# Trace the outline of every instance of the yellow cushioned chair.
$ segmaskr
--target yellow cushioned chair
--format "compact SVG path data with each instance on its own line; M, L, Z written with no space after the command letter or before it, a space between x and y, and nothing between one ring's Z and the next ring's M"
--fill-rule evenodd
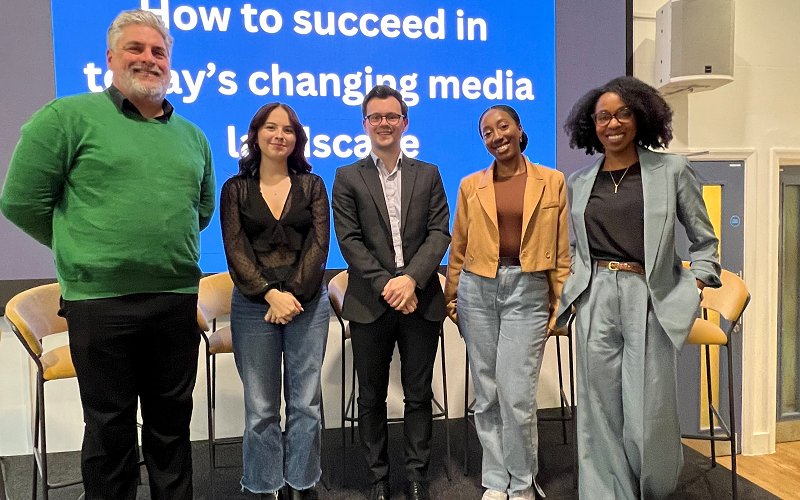
M212 499L214 494L214 470L217 466L216 459L216 445L241 442L241 437L218 439L215 436L216 378L216 355L233 352L230 326L217 329L217 319L230 314L231 306L231 298L234 286L229 273L225 272L204 277L199 281L197 317L206 346L205 354L206 360L207 416L208 436L209 470L212 489Z
M37 498L38 477L41 475L43 499L48 500L50 489L61 488L81 483L82 479L53 483L49 483L48 476L45 413L44 383L48 381L76 377L68 345L44 351L41 340L51 335L68 331L66 320L58 315L61 294L59 285L55 283L34 288L22 292L13 297L6 306L6 318L15 334L29 355L32 363L36 366L36 382L34 412L33 451L34 485L31 498Z
M708 398L709 434L682 434L682 438L710 440L712 467L717 466L715 443L719 441L730 441L731 452L732 498L738 499L736 459L737 450L734 387L734 376L732 358L732 346L733 334L741 321L741 317L750 300L750 295L744 282L738 275L723 269L721 275L722 286L716 289L708 288L703 289L701 304L702 318L696 319L686 343L705 346L706 370L706 386ZM727 350L727 371L729 410L729 425L724 420L712 402L712 378L709 345L724 346ZM708 320L708 311L716 311L731 324L726 333L718 325ZM714 417L722 429L722 435L715 434ZM684 262L684 267L689 267L689 263Z

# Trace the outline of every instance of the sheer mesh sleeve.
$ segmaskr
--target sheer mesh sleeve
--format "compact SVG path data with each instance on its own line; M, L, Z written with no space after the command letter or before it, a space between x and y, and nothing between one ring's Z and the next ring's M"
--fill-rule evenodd
M231 178L222 187L220 203L220 214L221 226L224 248L231 277L236 286L242 294L254 296L266 294L269 284L261 270L253 248L242 227L241 218L241 206L247 195L246 183L243 179Z
M317 175L308 174L308 175L297 176L302 180L304 190L310 203L312 218L312 226L304 241L298 261L286 283L286 289L292 293L301 303L313 299L321 288L329 250L330 236L330 208L327 193L323 180Z

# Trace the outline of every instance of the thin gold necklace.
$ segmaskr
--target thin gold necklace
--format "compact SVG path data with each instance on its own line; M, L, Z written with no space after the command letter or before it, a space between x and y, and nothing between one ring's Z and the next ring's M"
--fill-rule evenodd
M614 177L611 172L613 171L608 171L610 177L615 188L614 193L617 194L618 190L618 186L620 185L628 171L630 167L630 166L625 169L625 170L618 182L616 181L615 181Z

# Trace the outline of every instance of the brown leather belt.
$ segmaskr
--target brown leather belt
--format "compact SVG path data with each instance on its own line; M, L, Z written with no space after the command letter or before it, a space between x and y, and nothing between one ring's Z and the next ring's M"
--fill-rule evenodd
M626 271L635 273L643 276L645 275L645 271L644 267L640 264L636 262L628 262L606 261L600 261L596 261L597 266L601 267L606 268L613 271Z

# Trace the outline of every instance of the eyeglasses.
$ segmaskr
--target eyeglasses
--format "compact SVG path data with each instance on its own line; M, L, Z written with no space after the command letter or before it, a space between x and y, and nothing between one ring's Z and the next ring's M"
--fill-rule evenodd
M374 113L364 117L371 125L376 126L380 124L384 118L389 125L396 125L400 123L401 119L405 118L405 115L401 115L393 113L389 113L385 115L378 113Z
M634 119L634 111L627 107L622 107L613 114L606 111L602 111L592 114L591 116L597 126L607 126L614 117L620 124L629 123Z

